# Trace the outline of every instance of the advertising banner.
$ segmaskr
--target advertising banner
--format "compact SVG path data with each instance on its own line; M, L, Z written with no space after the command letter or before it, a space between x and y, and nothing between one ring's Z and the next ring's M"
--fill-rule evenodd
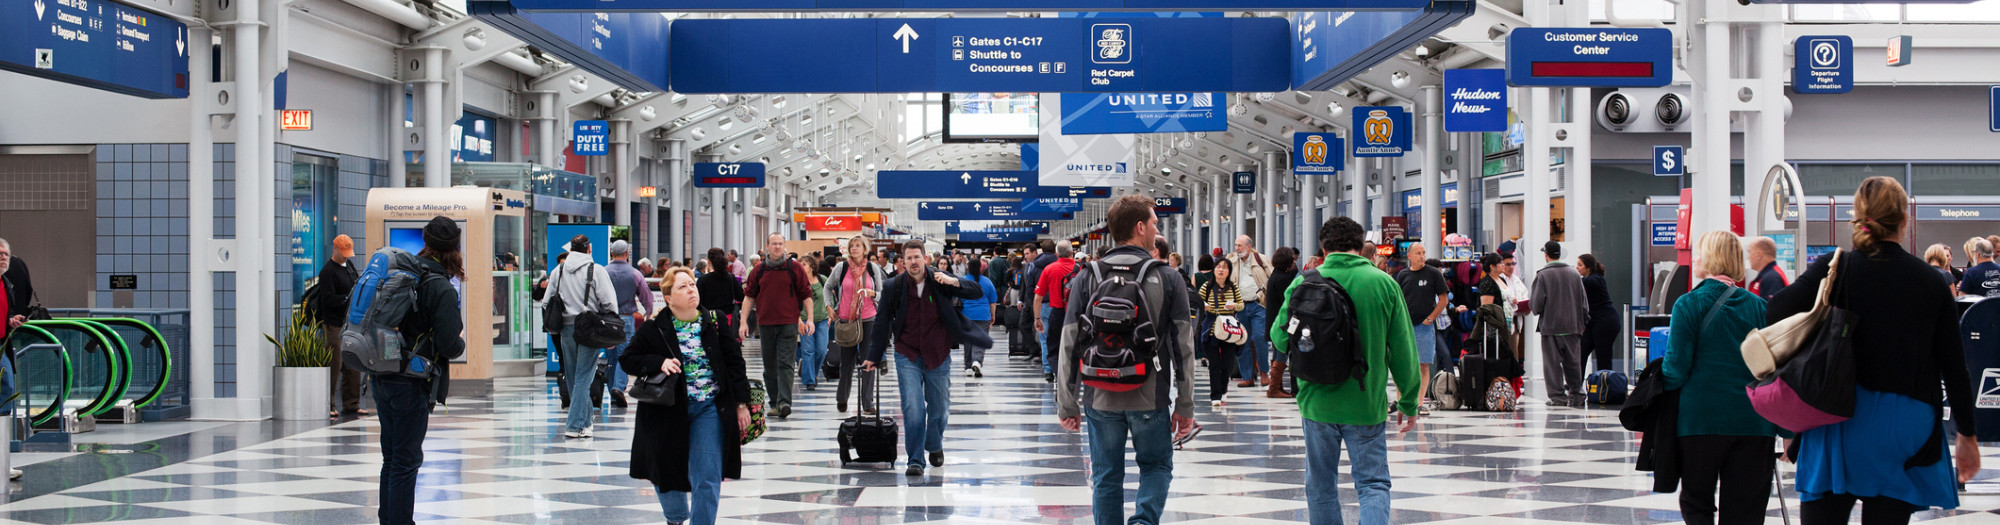
M1039 150L1039 183L1043 186L1071 186L1128 187L1134 184L1137 164L1136 136L1131 134L1066 135L1061 131L1062 104L1067 97L1043 98Z
M1443 85L1445 99L1444 130L1448 132L1507 132L1508 89L1505 83L1505 71L1501 69L1453 69L1444 72Z
M1413 132L1410 112L1399 106L1365 106L1353 109L1352 128L1356 135L1353 153L1354 157L1401 157L1411 147Z
M1332 133L1306 133L1300 132L1293 135L1294 145L1292 156L1292 170L1295 175L1310 175L1327 176L1336 175L1345 169L1345 157L1347 152L1343 139Z
M863 228L861 217L857 215L831 215L829 216L807 216L803 222L806 231L823 232L860 232Z
M1064 110L1061 129L1063 134L1165 133L1227 131L1227 118L1220 104L1228 100L1223 93L1200 92L1196 93L1146 93L1092 94L1065 93L1060 96Z

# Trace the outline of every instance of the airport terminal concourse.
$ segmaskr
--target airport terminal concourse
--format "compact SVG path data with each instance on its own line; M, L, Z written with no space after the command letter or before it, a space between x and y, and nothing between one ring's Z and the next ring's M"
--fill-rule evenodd
M0 439L0 524L978 524L2000 525L2000 227L2000 0L179 0L0 0Z

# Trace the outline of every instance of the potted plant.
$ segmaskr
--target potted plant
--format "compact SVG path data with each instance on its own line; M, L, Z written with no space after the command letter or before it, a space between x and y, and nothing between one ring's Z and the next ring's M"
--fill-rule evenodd
M330 376L327 368L332 361L332 355L319 330L317 318L305 308L295 308L285 329L276 337L265 333L267 340L277 348L277 359L274 371L274 417L280 420L323 420L330 403Z

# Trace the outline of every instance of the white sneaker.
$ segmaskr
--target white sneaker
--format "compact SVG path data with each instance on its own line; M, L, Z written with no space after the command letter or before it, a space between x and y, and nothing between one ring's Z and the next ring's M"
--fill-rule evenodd
M590 429L585 429L580 431L570 431L565 433L565 437L582 439L587 438L592 438L593 435Z
M983 378L983 368L980 363L974 362L970 367L971 372L975 378Z
M22 478L24 474L23 470L17 469L10 469L8 473L10 480L18 480Z

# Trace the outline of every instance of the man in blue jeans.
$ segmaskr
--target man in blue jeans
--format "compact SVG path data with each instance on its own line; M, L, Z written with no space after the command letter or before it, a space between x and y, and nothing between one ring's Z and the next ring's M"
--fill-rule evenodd
M1401 421L1398 432L1413 432L1417 420L1420 377L1410 315L1397 282L1374 267L1362 252L1365 230L1351 218L1335 217L1320 227L1320 249L1328 254L1319 268L1306 269L1340 285L1352 300L1359 348L1367 365L1363 376L1323 384L1299 378L1296 400L1302 414L1307 448L1306 491L1309 520L1315 525L1343 524L1338 483L1338 471L1343 445L1347 449L1358 499L1361 525L1387 525L1390 521L1390 474L1387 463L1386 433L1388 380L1393 377L1399 397L1395 405ZM1283 355L1295 350L1290 324L1292 311L1298 306L1299 279L1286 290L1287 300L1268 333L1276 349ZM1311 371L1294 369L1296 374L1311 375Z
M1091 459L1094 516L1096 525L1157 524L1163 512L1172 478L1173 441L1177 435L1193 431L1193 373L1174 374L1173 370L1192 371L1195 365L1194 328L1189 319L1188 294L1183 281L1169 265L1160 260L1138 281L1147 304L1159 310L1150 317L1155 324L1157 360L1132 369L1144 374L1145 382L1126 392L1084 386L1079 363L1083 350L1078 343L1092 338L1077 321L1088 315L1084 308L1069 308L1061 335L1051 340L1058 345L1057 417L1064 430L1077 431L1088 421ZM1107 227L1119 246L1110 250L1092 269L1137 268L1153 258L1149 251L1158 233L1158 221L1151 198L1130 194L1114 202L1107 213ZM1128 435L1141 473L1135 515L1124 516L1124 456ZM1091 269L1083 269L1072 280L1070 304L1089 304L1101 275Z
M1036 357L1041 363L1045 377L1051 382L1055 371L1053 360L1054 356L1048 343L1047 333L1040 328L1047 325L1052 308L1043 305L1036 296L1035 291L1038 285L1041 273L1060 259L1055 253L1056 244L1053 240L1043 239L1034 250L1024 273L1020 296L1024 302L1024 312L1039 321L1030 321L1026 324L1035 329L1034 337L1041 352Z
M956 309L953 299L972 300L983 296L982 288L928 267L923 241L910 241L903 246L902 272L886 284L879 299L876 330L870 334L867 359L862 362L862 370L872 372L882 361L893 337L908 457L907 476L923 476L926 451L932 467L943 466L942 441L950 404L950 350L953 344L991 348L991 336L970 323Z
M1251 341L1238 356L1238 372L1244 381L1238 383L1239 388L1260 386L1260 381L1269 381L1263 376L1269 372L1270 341L1267 336L1267 313L1264 307L1265 286L1270 277L1272 270L1269 260L1254 249L1249 235L1241 235L1235 240L1234 251L1227 256L1233 270L1232 279L1236 281L1244 301L1244 308L1236 315L1251 335Z
M590 390L599 357L604 348L586 348L577 342L574 336L575 317L586 311L607 312L617 309L614 284L604 267L596 264L590 254L590 239L584 235L573 236L570 244L573 255L564 259L550 287L565 304L564 325L560 335L563 369L572 400L565 419L565 437L575 439L590 438L594 436L590 430L594 409Z

